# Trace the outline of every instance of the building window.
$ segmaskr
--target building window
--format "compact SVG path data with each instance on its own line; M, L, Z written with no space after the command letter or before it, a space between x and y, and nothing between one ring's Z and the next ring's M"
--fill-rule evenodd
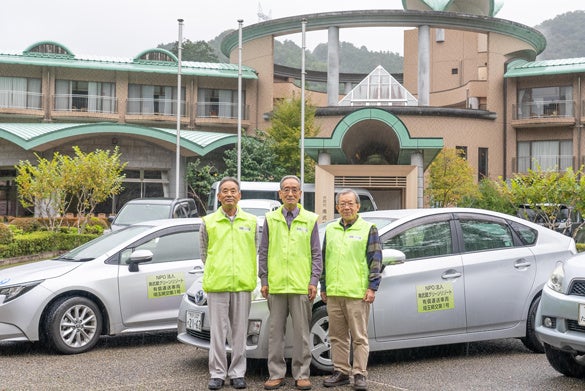
M467 146L458 146L454 147L456 148L457 155L466 160L467 160Z
M111 213L115 214L127 201L137 198L152 197L169 197L170 192L169 185L169 175L167 170L142 170L136 169L134 170L124 170L125 177L123 181L123 191L114 197L114 202L110 199L100 205L99 210L96 207L96 212Z
M164 115L176 115L177 111L177 88L173 86L159 86L147 85L129 84L127 114ZM186 117L185 106L185 88L181 87L181 115Z
M56 80L56 90L54 107L56 111L80 111L96 113L117 113L116 104L115 84L106 82L94 82L70 80Z
M197 113L197 117L210 117L233 118L237 118L238 112L238 90L209 89L205 88L200 88L198 92ZM242 90L242 114L243 118L247 118L245 107L245 94Z
M42 109L41 102L41 79L33 78L9 77L0 77L0 108L36 109Z
M573 99L571 86L556 86L554 87L539 87L535 88L519 89L517 95L517 119L521 119L545 117L573 117Z
M563 171L572 166L573 157L572 154L573 144L572 140L548 140L546 141L525 141L517 143L517 172L521 173L539 169L546 171Z
M481 180L488 177L488 148L480 148L482 147L478 148L478 180Z

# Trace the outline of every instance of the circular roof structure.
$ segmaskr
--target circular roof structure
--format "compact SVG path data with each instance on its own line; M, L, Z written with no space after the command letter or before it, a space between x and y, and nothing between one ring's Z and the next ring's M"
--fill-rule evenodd
M489 16L494 17L503 6L503 1L489 0L402 0L403 6L405 10L430 11L456 12L476 15Z

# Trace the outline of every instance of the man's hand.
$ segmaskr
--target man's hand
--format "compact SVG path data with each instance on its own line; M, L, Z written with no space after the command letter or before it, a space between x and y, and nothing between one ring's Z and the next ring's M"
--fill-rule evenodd
M322 302L326 304L327 302L327 296L326 292L323 292L323 290L320 294Z
M375 298L375 291L371 289L367 289L366 294L363 300L368 303L373 303Z
M309 285L308 292L308 297L310 301L313 301L316 296L317 290L316 286L312 285Z
M269 289L268 286L262 286L261 289L261 293L264 298L267 299L269 293Z

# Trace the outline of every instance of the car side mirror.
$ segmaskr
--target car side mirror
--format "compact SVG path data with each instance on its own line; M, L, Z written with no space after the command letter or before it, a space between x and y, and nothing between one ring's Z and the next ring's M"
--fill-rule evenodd
M148 250L136 250L130 255L130 259L128 260L129 272L139 272L138 264L148 262L152 260L153 256L152 251Z
M384 266L400 264L404 263L406 258L405 254L402 251L394 249L383 249L382 252L383 257L382 264Z

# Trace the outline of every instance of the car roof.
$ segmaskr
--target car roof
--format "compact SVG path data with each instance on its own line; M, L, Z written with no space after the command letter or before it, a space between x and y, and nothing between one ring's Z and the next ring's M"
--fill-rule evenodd
M168 227L197 224L201 224L202 219L198 217L194 217L190 218L184 218L176 219L178 218L170 219L162 219L142 221L132 225L143 225L155 227L162 227L160 228Z
M130 204L168 204L174 202L179 202L185 200L190 200L187 198L172 198L158 197L154 198L138 198L127 201L125 205Z

